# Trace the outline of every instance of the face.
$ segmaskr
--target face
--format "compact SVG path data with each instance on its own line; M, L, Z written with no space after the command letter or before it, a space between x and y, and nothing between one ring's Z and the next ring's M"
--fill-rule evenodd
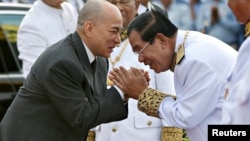
M98 22L95 24L91 24L91 28L89 29L91 32L91 41L92 39L91 48L92 52L97 56L102 56L106 58L110 57L110 55L115 47L121 42L120 36L119 34L122 28L122 17L118 9L116 8L118 10L109 11L109 14L105 14L107 15L103 20Z
M123 19L123 27L127 27L130 22L135 18L139 5L139 0L106 0L118 7L122 15Z
M250 0L228 0L228 5L231 9L239 22L243 24L247 24L245 23L249 22L250 18L249 12L250 6Z
M155 37L152 37L151 42L146 42L142 40L139 33L135 31L132 31L129 36L129 40L132 48L134 52L138 55L138 61L145 64L145 65L149 65L151 69L152 69L157 73L165 71L169 69L170 69L174 52L171 48L171 45L167 38L162 34L158 33Z
M43 0L44 3L52 7L57 8L61 8L60 4L64 2L64 0Z

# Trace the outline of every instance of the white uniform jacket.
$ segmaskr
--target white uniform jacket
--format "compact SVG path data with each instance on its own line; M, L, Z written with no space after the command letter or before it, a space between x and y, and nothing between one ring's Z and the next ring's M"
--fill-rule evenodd
M76 10L70 3L64 2L61 5L62 9L58 9L51 7L47 5L41 0L37 0L22 21L17 34L17 44L19 52L19 57L22 61L24 77L26 77L29 72L31 67L35 61L46 48L63 38L70 33L72 33L76 30L76 26L78 14Z
M226 84L227 80L226 79L228 75L231 71L237 55L237 52L232 48L219 40L201 33L200 32L190 31L184 46L185 50L185 56L179 64L175 66L174 75L174 82L177 99L176 101L168 97L163 100L159 109L160 116L167 125L186 129L187 135L191 141L207 141L207 128L209 124L219 124L221 119L222 109ZM178 30L176 44L176 53L179 45L183 42L186 31Z
M232 74L229 78L228 80L229 82L228 86L229 88L225 103L223 108L222 123L223 124L250 124L250 89L249 85L250 75L249 71L250 69L250 62L249 58L250 52L250 37L248 37L242 44L240 48L239 53L236 64L234 70Z

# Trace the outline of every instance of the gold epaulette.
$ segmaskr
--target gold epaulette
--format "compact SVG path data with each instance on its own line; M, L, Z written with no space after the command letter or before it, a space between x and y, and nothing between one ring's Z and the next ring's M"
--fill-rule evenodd
M250 22L248 22L245 27L245 37L246 37L250 35Z
M161 93L160 91L155 90L151 88L147 88L139 95L138 102L138 109L143 112L150 116L159 117L159 116L158 112L161 101L166 97L171 97L175 99L176 97L173 95Z
M120 35L121 41L123 41L127 39L127 28L123 29L120 33Z
M178 50L176 54L175 52L172 63L170 70L173 72L174 72L175 68L176 65L180 63L185 56L185 50L184 45L188 36L189 32L190 31L187 31L184 37L184 39L183 43L182 43L178 46Z

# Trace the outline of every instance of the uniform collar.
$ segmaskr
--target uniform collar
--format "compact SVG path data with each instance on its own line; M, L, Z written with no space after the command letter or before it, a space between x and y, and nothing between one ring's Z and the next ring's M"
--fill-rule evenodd
M246 25L245 30L245 37L246 37L250 35L250 23L249 21Z
M189 32L190 31L183 31L179 30L177 34L176 40L175 51L172 63L170 70L173 72L174 72L175 68L176 65L180 64L183 59L185 56L185 46L184 48Z
M127 39L127 28L125 28L120 32L120 36L122 42L123 41Z

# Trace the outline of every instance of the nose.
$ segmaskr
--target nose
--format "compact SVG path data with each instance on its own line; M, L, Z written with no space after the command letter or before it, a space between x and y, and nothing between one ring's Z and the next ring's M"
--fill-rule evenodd
M145 59L144 58L142 54L138 54L138 61L141 63L143 63Z
M116 34L115 40L116 44L120 44L121 40L121 38L119 34L117 36Z

